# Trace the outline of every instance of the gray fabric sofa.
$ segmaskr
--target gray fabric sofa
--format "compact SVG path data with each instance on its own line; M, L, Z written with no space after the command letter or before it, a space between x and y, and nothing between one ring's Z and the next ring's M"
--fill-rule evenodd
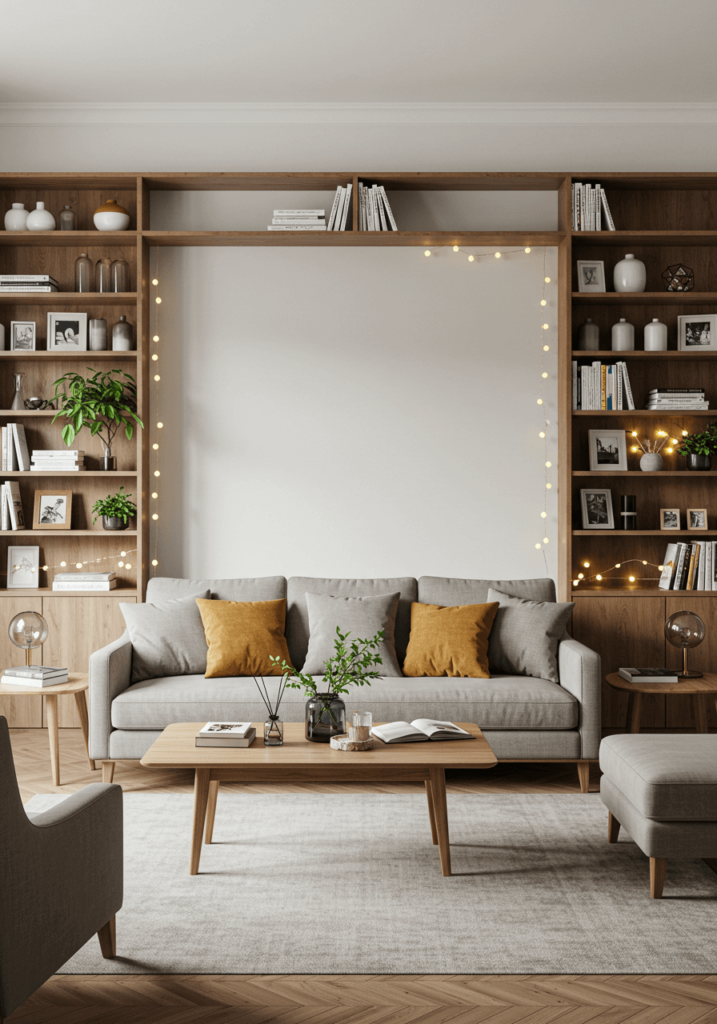
M565 634L558 648L559 683L525 676L497 676L492 679L387 677L352 692L346 708L371 710L375 721L408 720L423 717L475 722L482 728L499 760L577 761L582 791L588 790L589 761L597 759L600 736L600 656ZM132 647L127 634L91 656L89 671L90 758L106 762L140 759L165 727L173 722L221 719L263 721L267 715L252 678L210 678L194 675L161 677L131 684ZM270 577L257 579L207 580L156 578L149 581L146 600L150 603L188 596L209 589L213 599L243 601L287 599L286 638L293 665L301 669L308 651L309 631L306 592L352 597L401 592L396 624L396 650L402 664L410 634L410 606L413 601L446 606L486 602L490 587L516 597L555 602L554 582L549 579L514 581L463 580L437 577L372 579L368 580ZM287 690L280 708L283 721L304 722L305 698L300 690ZM107 763L104 778L112 779L112 765ZM278 682L269 678L270 693Z

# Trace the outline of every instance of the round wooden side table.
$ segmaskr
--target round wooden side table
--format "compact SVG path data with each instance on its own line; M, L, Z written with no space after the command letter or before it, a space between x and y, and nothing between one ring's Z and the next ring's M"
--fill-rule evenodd
M627 730L631 733L640 733L640 723L641 699L643 694L676 695L691 695L692 699L697 733L708 733L707 696L715 697L717 707L717 673L704 673L701 678L689 678L673 683L641 683L629 682L616 673L609 673L606 678L609 685L614 688L628 693Z

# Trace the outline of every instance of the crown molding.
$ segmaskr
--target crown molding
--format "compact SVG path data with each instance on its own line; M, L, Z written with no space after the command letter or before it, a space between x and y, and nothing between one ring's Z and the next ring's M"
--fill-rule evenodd
M709 127L717 125L717 103L291 103L20 103L0 102L0 127L13 128L199 127L298 127L302 126L387 127Z

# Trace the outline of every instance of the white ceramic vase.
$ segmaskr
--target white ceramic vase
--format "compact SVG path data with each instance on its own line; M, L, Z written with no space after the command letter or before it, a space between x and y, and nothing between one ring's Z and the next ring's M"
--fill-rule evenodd
M11 209L6 212L4 220L4 226L6 231L23 231L27 230L28 211L26 211L22 203L13 203Z
M663 466L663 460L660 454L654 453L646 453L642 455L640 462L640 470L647 472L653 472L662 470Z
M114 200L108 200L96 210L93 216L94 224L97 230L104 231L120 231L125 230L129 227L130 217L127 211Z
M613 284L616 292L644 292L646 284L646 266L632 254L626 254L625 258L617 263L613 272Z
M644 347L645 351L667 351L667 326L659 321L657 318L653 318L652 322L646 325L644 329Z
M623 317L612 327L611 344L612 351L633 351L635 347L634 340L634 326L630 324Z
M46 209L44 202L37 202L35 210L30 212L27 218L27 230L34 231L53 231L57 228L54 216Z

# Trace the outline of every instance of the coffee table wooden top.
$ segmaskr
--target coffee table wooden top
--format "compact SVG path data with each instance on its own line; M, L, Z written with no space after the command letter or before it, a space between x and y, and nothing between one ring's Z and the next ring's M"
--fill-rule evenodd
M239 766L261 770L261 766L339 770L359 765L386 772L414 767L467 768L488 768L497 765L497 759L479 728L473 723L455 723L473 735L474 739L443 741L433 741L385 745L378 739L373 750L361 752L343 752L334 750L327 744L306 741L304 723L284 723L284 744L280 747L265 747L263 743L263 723L253 723L258 735L250 748L195 747L196 735L206 722L173 724L167 727L139 762L147 768L181 768L206 769Z
M0 683L0 696L39 695L47 696L73 694L86 690L88 686L88 675L84 673L68 673L69 681L40 687Z
M655 683L633 682L627 681L617 673L611 673L606 676L608 684L617 689L633 693L660 694L681 694L685 695L702 694L717 694L717 673L704 673L701 678L684 679L674 683Z

